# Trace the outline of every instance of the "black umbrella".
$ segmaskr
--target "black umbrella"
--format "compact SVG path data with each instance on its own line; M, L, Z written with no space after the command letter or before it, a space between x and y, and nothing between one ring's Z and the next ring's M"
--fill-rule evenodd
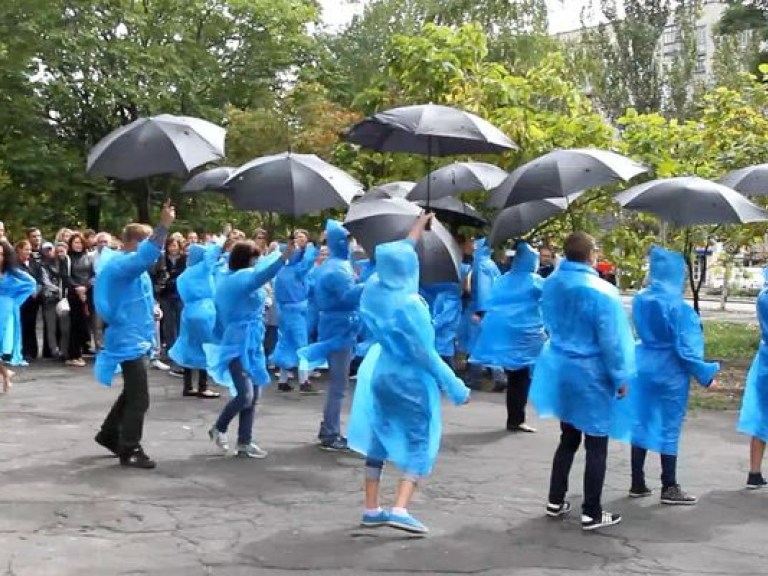
M224 184L236 170L236 168L230 167L219 167L203 171L197 174L187 181L180 191L182 192L223 191Z
M418 205L398 198L364 201L357 201L350 206L344 224L352 235L372 258L375 254L375 247L380 244L406 238L422 210ZM424 232L417 248L420 265L420 281L423 285L438 282L460 282L461 249L452 236L439 221L435 220L430 230Z
M373 199L401 198L405 198L415 185L415 182L405 181L397 181L378 185L370 189L362 196L361 200L367 201Z
M344 136L347 141L383 152L401 152L421 154L428 156L428 171L431 172L431 157L436 156L445 156L459 154L500 153L510 150L517 149L517 145L502 132L484 119L463 110L440 105L428 104L396 108L381 112L354 125ZM427 190L427 203L430 199L430 187L428 183Z
M478 162L456 162L433 171L418 182L408 195L408 199L414 201L431 199L436 200L448 196L456 196L464 192L481 191L488 191L500 185L508 175L507 171L497 166L491 164ZM438 204L434 203L430 205L436 206Z
M224 185L234 206L239 209L269 212L296 216L333 208L340 208L348 206L354 197L363 191L363 185L342 170L325 162L315 155L286 153L256 158L237 169Z
M609 151L594 149L565 149L551 152L529 162L514 170L499 187L492 191L488 199L488 207L504 208L530 201L558 197L567 197L575 193L584 191L590 188L622 180L627 181L641 173L646 172L647 168L631 159Z
M684 226L754 222L768 220L768 213L729 187L698 177L677 177L651 181L635 186L616 196L616 201L624 208L653 214L664 221L677 226Z
M487 220L469 204L462 201L454 197L444 197L433 201L428 207L426 201L421 201L417 202L418 205L431 210L438 216L441 221L453 227L465 226L481 228L487 224Z
M530 201L507 208L500 212L494 220L488 239L490 245L497 246L509 239L515 239L520 238L534 229L548 219L563 213L568 207L569 199L561 198L546 199ZM571 200L576 199L571 196Z
M729 187L747 196L764 196L768 195L768 164L759 164L732 171L717 181L719 183Z

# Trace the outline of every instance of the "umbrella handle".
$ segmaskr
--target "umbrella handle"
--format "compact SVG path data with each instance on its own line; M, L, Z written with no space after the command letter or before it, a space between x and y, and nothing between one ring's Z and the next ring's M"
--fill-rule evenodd
M431 231L432 225L432 220L431 220L427 222L424 228L425 231ZM427 207L428 208L424 211L428 214L434 214L434 211L431 210Z

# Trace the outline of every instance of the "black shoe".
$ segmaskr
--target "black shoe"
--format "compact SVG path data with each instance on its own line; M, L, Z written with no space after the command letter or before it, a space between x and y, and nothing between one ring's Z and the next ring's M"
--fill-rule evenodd
M334 452L345 452L350 450L347 443L346 439L342 437L338 437L333 439L321 441L320 445L320 449L325 451Z
M290 384L284 383L279 383L278 386L278 391L283 392L291 392L295 389Z
M118 439L115 437L111 437L106 434L101 430L95 437L94 439L97 443L105 448L111 452L116 456L119 456L120 452Z
M320 391L309 383L305 383L300 385L300 393L306 395L319 395Z
M768 483L760 472L756 473L748 473L748 479L746 485L746 489L753 490L760 489L768 485Z
M143 469L153 469L156 467L156 463L147 456L141 447L140 447L129 450L120 456L120 463L122 466Z
M561 517L567 515L571 509L571 505L569 501L565 501L560 504L552 503L548 503L546 507L546 516L554 518Z
M582 529L586 531L590 531L605 527L613 526L621 522L622 518L621 515L603 511L601 515L595 518L582 514Z
M505 383L495 382L493 385L492 392L494 393L498 393L505 392L507 388L507 384Z
M688 494L681 489L680 485L674 485L663 488L661 494L661 503L669 505L695 505L698 501L697 497Z
M651 496L654 492L644 484L636 486L634 485L630 488L629 495L630 498L642 498Z

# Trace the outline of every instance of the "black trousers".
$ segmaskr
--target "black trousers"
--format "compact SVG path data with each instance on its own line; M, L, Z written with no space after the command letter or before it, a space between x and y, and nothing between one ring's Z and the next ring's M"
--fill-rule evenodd
M632 446L631 455L632 479L632 488L639 488L645 486L645 481L644 466L647 454L647 450L637 446ZM677 455L660 454L661 466L661 479L663 489L677 485L676 474Z
M524 423L526 415L525 410L531 383L531 375L529 366L513 371L510 370L506 371L507 381L506 397L507 413L507 429L513 429Z
M149 406L148 375L148 358L145 356L137 359L126 361L121 364L123 375L124 385L123 390L115 402L102 425L101 430L106 437L118 439L121 452L128 452L140 446L143 433L144 418Z
M89 310L87 302L83 302L73 289L68 295L70 310L69 316L70 320L70 334L68 348L66 355L66 360L74 360L82 358L84 352L87 348L90 340L89 318Z
M608 437L591 436L584 434L584 441L586 452L586 459L584 477L584 485L583 514L593 518L598 518L602 513L601 500L606 470ZM554 457L551 478L549 496L549 502L555 504L563 504L568 488L569 476L574 457L581 443L582 432L570 424L561 421L561 440Z
M183 375L183 389L185 392L189 392L193 390L193 372L198 371L198 392L205 392L207 388L208 375L206 369L193 370L195 369L184 368Z
M20 315L22 343L22 356L28 360L33 360L38 358L39 354L39 345L37 335L37 318L40 307L40 301L35 297L30 297L20 306Z

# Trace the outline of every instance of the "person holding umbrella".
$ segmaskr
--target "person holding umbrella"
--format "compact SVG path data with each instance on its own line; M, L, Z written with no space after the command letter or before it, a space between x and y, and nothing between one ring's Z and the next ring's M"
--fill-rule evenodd
M361 523L367 527L387 526L422 536L429 531L424 524L409 514L407 507L420 481L430 474L439 449L441 436L440 391L444 392L457 406L469 402L470 391L439 356L434 347L434 332L428 308L418 294L419 262L415 246L433 215L421 215L406 239L379 245L375 250L376 273L366 284L361 298L360 314L377 341L368 353L359 371L349 427L349 444L351 448L365 455L365 508ZM379 490L384 464L387 460L392 462L403 472L391 511L385 511L380 507Z
M155 338L154 300L148 271L161 255L171 225L175 219L175 209L168 200L163 207L159 224L154 231L145 224L130 224L124 229L122 250L103 254L100 263L99 279L95 286L95 301L97 312L105 322L104 347L97 355L95 369L97 381L109 387L119 366L123 369L124 388L108 414L95 441L118 456L122 466L152 470L157 465L145 453L141 445L145 415L149 407L149 398L147 366Z

